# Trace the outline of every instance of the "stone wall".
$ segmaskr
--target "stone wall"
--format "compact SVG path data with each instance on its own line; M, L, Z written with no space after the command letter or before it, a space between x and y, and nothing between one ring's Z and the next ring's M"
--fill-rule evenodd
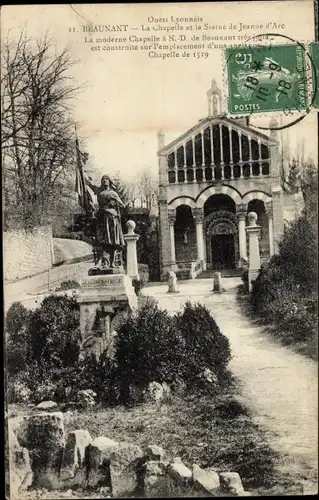
M52 230L50 226L35 227L32 232L26 232L24 229L18 230L7 231L3 233L3 249L4 271L4 281L12 281L32 276L45 271L52 267L53 255L53 247Z

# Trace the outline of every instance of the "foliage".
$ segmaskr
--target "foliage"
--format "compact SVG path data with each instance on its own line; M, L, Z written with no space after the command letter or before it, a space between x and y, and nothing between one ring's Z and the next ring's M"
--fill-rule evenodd
M72 82L70 71L75 63L68 47L58 52L53 41L46 35L35 40L28 37L23 30L19 38L13 39L10 35L2 44L2 69L1 88L2 104L1 108L4 187L4 199L5 227L20 225L26 229L30 229L49 220L55 219L68 212L75 202L69 194L74 185L74 180L71 174L74 170L74 125L69 108L70 101L76 96L78 89Z
M80 330L79 323L79 305L74 297L50 295L44 299L40 307L34 311L31 315L28 327L28 331L30 338L30 362L35 362L43 374L49 371L59 370L75 363L79 355Z
M161 383L166 382L173 385L183 382L190 388L203 386L203 371L208 370L218 377L225 373L230 356L229 340L220 331L207 308L199 304L192 305L189 301L181 314L169 315L166 311L160 310L156 302L148 299L141 307L137 315L131 316L120 325L116 342L116 363L122 382L122 398L124 402L129 399L131 385L144 390L150 382L155 381Z
M79 328L79 305L74 297L52 295L44 299L39 309L28 313L26 322L23 326L18 320L22 314L26 315L24 308L18 304L11 308L8 325L12 330L25 331L24 363L20 364L10 383L12 387L10 398L22 400L31 398L34 403L47 399L54 399L60 402L76 400L78 392L84 390L93 390L97 395L97 400L108 404L127 403L134 400L134 391L144 391L150 382L166 383L175 386L183 385L189 389L203 389L207 386L213 386L228 382L226 367L230 357L229 341L221 333L207 308L198 304L187 303L181 313L170 315L166 310L161 310L155 300L145 297L138 311L123 316L117 327L117 334L99 360L93 356L80 359L79 354L80 333ZM17 390L12 386L17 382ZM32 391L31 397L28 391Z
M317 214L310 199L302 214L287 227L279 244L279 254L275 255L266 263L262 265L258 276L253 284L250 299L253 309L264 321L269 322L278 327L278 334L285 343L297 344L302 343L310 345L309 355L316 357L315 339L317 334L317 302L316 295L318 275L317 236Z
M10 307L7 312L5 323L6 337L6 363L9 376L12 376L21 371L25 367L28 347L28 338L27 324L31 313L19 302L14 302Z
M231 356L229 341L221 332L214 319L207 308L199 303L193 305L187 301L182 312L176 314L177 326L181 334L184 341L183 372L183 378L188 382L196 383L196 380L205 368L207 368L220 377L225 371Z
M183 340L177 328L174 320L167 312L160 309L155 301L148 299L135 316L131 315L118 327L115 350L115 359L122 384L121 397L125 402L129 397L129 387L131 385L144 389L151 381L164 382L172 382L179 372L179 368L183 347Z

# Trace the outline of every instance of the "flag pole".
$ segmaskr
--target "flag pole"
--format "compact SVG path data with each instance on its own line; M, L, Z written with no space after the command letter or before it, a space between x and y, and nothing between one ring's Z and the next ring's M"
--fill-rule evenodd
M88 220L91 216L89 209L89 204L84 174L82 164L80 157L80 153L78 136L77 131L76 125L75 123L76 145L76 155L77 165L76 167L78 171L80 176L83 189L83 197L84 201L83 206L81 206L82 210L86 217L86 225L88 224ZM90 231L91 243L93 251L94 261L96 261L96 252L94 238L93 233L91 228Z

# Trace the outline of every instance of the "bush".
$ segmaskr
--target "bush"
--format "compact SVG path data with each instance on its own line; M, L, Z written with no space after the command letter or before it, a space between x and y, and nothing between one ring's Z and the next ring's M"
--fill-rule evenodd
M39 308L32 312L29 321L28 329L30 337L30 363L36 362L44 376L48 372L52 373L57 370L73 365L78 360L81 336L80 331L80 318L79 305L74 297L52 295L45 298Z
M198 378L206 367L218 376L221 376L225 371L231 356L231 353L228 338L222 334L214 319L207 308L199 303L193 305L189 302L187 302L182 312L176 315L178 328L183 338L184 342L183 375L185 380L194 383Z
M250 302L254 311L266 322L270 322L279 329L277 333L285 343L311 343L314 347L317 328L317 303L316 296L318 272L317 253L317 221L316 212L306 207L301 216L290 224L286 230L279 244L279 254L275 255L266 263L262 265L258 276L252 286L252 292L250 298ZM314 349L310 349L311 355L316 356Z
M126 319L119 327L116 343L116 362L118 378L121 382L121 402L127 402L130 398L130 391L132 387L144 390L150 382L155 381L161 383L165 382L174 386L184 382L193 389L196 383L196 388L203 387L203 373L206 369L218 377L225 373L227 364L230 358L230 351L228 339L221 333L214 320L207 309L199 304L193 306L188 302L185 306L183 312L172 316L160 309L154 300L147 299L137 314Z
M128 402L131 385L144 390L151 381L164 382L171 382L178 376L183 346L183 340L177 328L174 320L166 311L160 310L155 300L147 300L136 315L132 315L123 322L118 328L115 348L116 352L115 357L118 376L121 381L121 401Z
M5 321L6 341L6 363L9 376L13 376L23 370L27 362L28 340L28 335L27 326L30 316L30 312L19 302L14 302L10 307L6 315Z

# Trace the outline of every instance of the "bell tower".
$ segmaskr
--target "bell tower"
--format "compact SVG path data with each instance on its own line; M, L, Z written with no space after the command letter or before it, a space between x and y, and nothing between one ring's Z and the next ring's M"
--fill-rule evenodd
M215 116L222 115L222 98L221 91L217 86L215 79L213 79L211 83L211 87L210 88L207 92L208 106L208 116L211 117Z

